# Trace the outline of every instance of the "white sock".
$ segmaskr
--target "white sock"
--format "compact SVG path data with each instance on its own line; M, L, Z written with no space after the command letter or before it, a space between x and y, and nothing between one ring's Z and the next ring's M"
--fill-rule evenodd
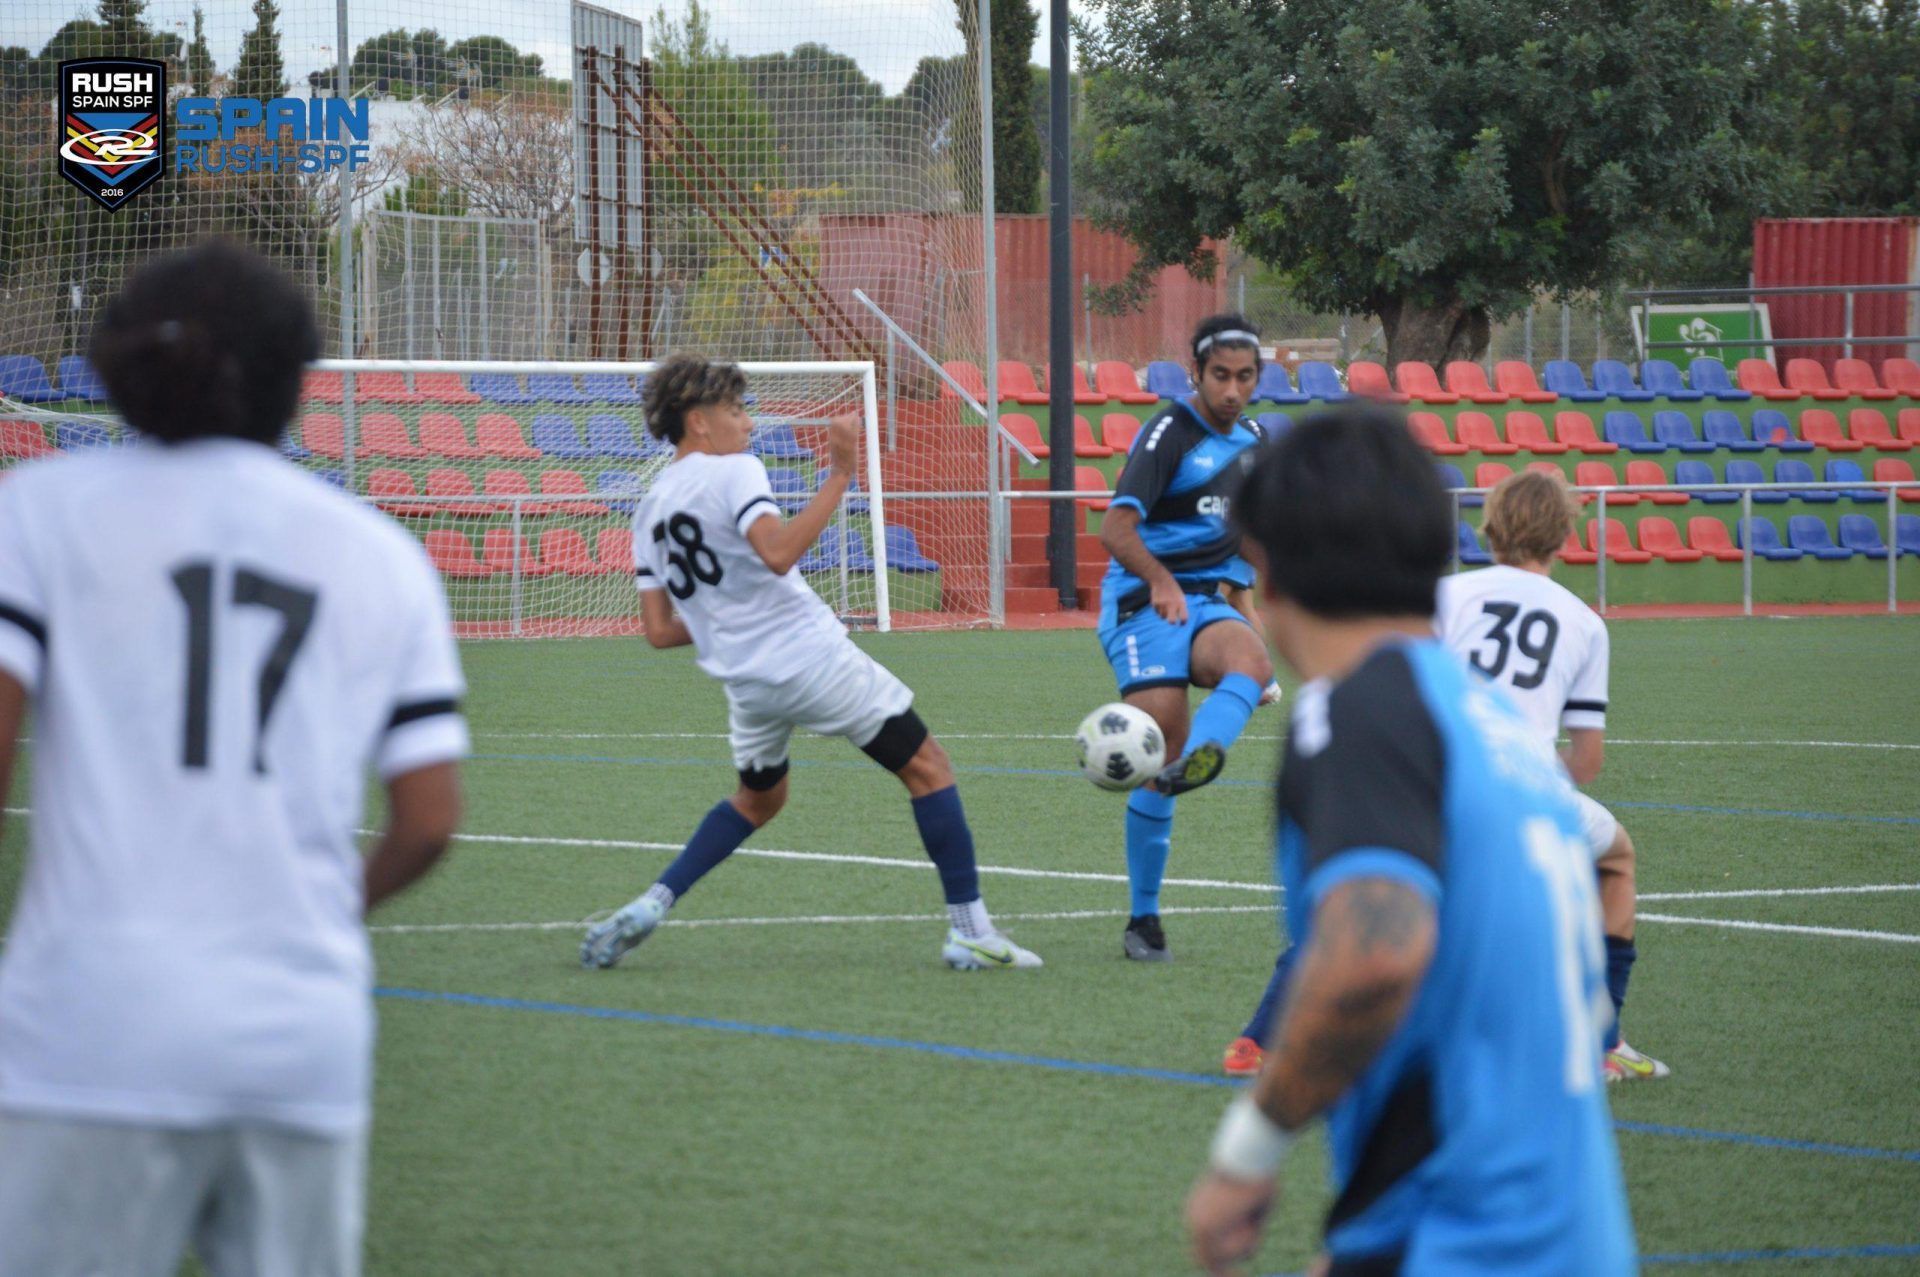
M674 903L676 898L674 892L663 884L656 882L643 894L642 899L654 901L660 905L663 911L670 909Z
M947 908L951 926L965 938L978 939L994 934L994 926L981 897L970 902L959 904L949 904Z

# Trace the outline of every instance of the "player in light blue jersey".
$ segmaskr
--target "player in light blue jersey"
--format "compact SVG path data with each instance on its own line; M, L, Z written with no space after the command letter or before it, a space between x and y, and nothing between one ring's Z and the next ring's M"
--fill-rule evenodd
M1625 1277L1636 1269L1630 1220L1600 1072L1611 1011L1594 878L1571 786L1547 744L1509 703L1431 635L1436 584L1451 555L1452 519L1429 462L1397 416L1356 408L1313 417L1260 459L1240 496L1248 556L1260 567L1262 615L1277 651L1301 677L1278 787L1278 867L1298 956L1263 1072L1229 1107L1187 1208L1196 1261L1210 1273L1236 1272L1255 1252L1288 1148L1315 1118L1325 1118L1334 1186L1319 1272L1331 1277Z
M1113 560L1103 581L1099 638L1124 701L1148 713L1159 725L1172 761L1155 781L1132 792L1124 823L1131 900L1122 953L1138 961L1168 961L1170 956L1159 914L1159 893L1170 851L1175 796L1215 779L1257 704L1279 696L1251 600L1252 569L1239 552L1239 534L1230 520L1230 503L1264 433L1243 415L1260 374L1259 336L1241 315L1217 315L1199 324L1191 349L1197 389L1145 421L1130 451L1100 535ZM1189 686L1214 689L1190 716Z

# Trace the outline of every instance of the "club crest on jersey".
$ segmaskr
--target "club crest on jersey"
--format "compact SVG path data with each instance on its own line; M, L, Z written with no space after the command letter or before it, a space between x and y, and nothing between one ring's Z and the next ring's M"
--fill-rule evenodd
M59 107L55 142L61 175L108 211L115 211L157 181L164 170L166 85L164 63L157 60L90 58L61 62L58 72Z

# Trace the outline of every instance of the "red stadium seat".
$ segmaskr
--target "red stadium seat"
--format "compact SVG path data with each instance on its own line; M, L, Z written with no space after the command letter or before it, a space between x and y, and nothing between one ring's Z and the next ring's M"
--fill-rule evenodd
M1133 368L1124 362L1116 361L1104 361L1097 364L1095 370L1095 387L1110 400L1129 405L1155 404L1159 402L1158 397L1142 390Z
M1010 399L1024 405L1044 405L1050 402L1049 396L1038 387L1032 369L1024 363L1002 360L999 364L999 393L1003 401Z
M1727 562L1740 562L1744 556L1744 552L1732 543L1725 524L1713 517L1697 516L1688 520L1688 542L1691 548L1698 550L1718 561Z
M1408 415L1408 425L1415 439L1430 451L1438 455L1461 455L1469 451L1465 445L1454 442L1448 434L1444 423L1437 415L1430 412L1416 411Z
M1099 492L1110 495L1111 487L1099 468L1088 466L1075 466L1074 490L1078 492ZM1082 497L1076 502L1080 507L1097 512L1105 512L1111 502L1104 498L1090 498Z
M587 517L607 516L612 512L606 505L588 499L588 489L585 479L579 472L568 469L545 470L539 477L539 491L542 496L578 498L554 503L548 508L565 515Z
M1553 392L1542 389L1531 366L1520 361L1502 361L1495 366L1495 386L1512 397L1526 403L1542 404L1556 402L1559 396Z
M1590 487L1615 486L1621 482L1620 478L1607 462L1581 462L1576 465L1575 481L1579 486ZM1606 505L1625 505L1638 504L1641 499L1638 494L1614 492L1605 495Z
M1871 400L1888 400L1898 397L1898 391L1884 388L1876 378L1871 365L1862 359L1843 358L1836 361L1833 373L1833 383L1853 397Z
M458 406L470 406L483 402L482 396L468 389L461 374L449 372L423 372L415 374L415 388L424 402Z
M1508 441L1523 450L1538 455L1559 455L1568 451L1567 445L1551 438L1541 417L1532 411L1520 410L1509 412L1506 417L1506 433Z
M482 561L499 573L512 574L515 564L514 546L515 540L515 529L505 526L488 528L483 535ZM522 576L545 576L558 570L536 559L532 539L523 535L519 537L519 568Z
M1141 426L1139 419L1125 413L1109 413L1104 415L1101 427L1101 440L1113 452L1124 455L1130 450Z
M949 361L942 364L944 371L970 396L984 404L986 391L984 375L978 366L969 361ZM951 401L959 399L952 386L943 379L940 384L939 399Z
M1788 359L1786 370L1786 386L1820 401L1841 400L1849 398L1849 392L1834 387L1829 380L1824 366L1814 360L1803 358Z
M575 576L607 575L611 571L594 561L583 534L575 528L556 528L546 532L541 539L540 558L542 565L552 570ZM632 568L630 564L626 571L631 573Z
M1880 371L1882 383L1897 394L1910 398L1920 398L1920 363L1904 357L1893 357L1883 361Z
M417 500L418 493L412 476L403 471L390 468L380 468L369 472L367 494L376 499L377 507L396 518L427 517L438 513L438 506Z
M1514 444L1502 439L1492 419L1488 414L1477 411L1462 411L1454 421L1459 443L1471 450L1490 455L1512 455L1520 449Z
M1554 430L1556 439L1568 447L1588 455L1609 455L1619 451L1618 445L1597 438L1591 418L1583 411L1563 411L1556 414Z
M1637 527L1641 548L1666 562L1680 563L1699 562L1704 556L1704 551L1689 548L1682 544L1677 527L1666 517L1650 516L1641 519Z
M1804 397L1801 391L1783 386L1773 365L1769 360L1749 358L1739 361L1737 368L1737 381L1740 388L1770 401L1795 401Z
M1001 416L1001 424L1009 433L1038 458L1047 459L1050 455L1050 448L1041 434L1034 418L1026 414L1012 413Z
M1897 437L1920 447L1920 409L1901 409L1897 415Z
M502 498L498 508L504 512L510 512L515 504L507 498L524 498L519 504L523 516L543 516L551 512L552 508L548 503L523 500L533 495L531 485L526 475L518 470L492 469L483 476L482 491L487 496Z
M360 453L368 457L411 459L427 455L427 451L413 442L404 423L399 416L389 413L371 413L361 419Z
M475 422L475 451L486 457L522 460L538 459L542 454L540 450L527 442L520 422L510 415L497 413L481 414Z
M1579 543L1577 533L1570 532L1559 553L1559 557L1565 562L1572 565L1591 565L1598 563L1598 556L1588 550Z
M1625 482L1634 485L1662 485L1671 483L1670 477L1658 462L1647 460L1628 460L1626 467ZM1691 497L1685 492L1669 492L1667 493L1641 494L1646 500L1658 505L1686 505Z
M16 419L0 419L0 458L28 459L49 454L58 451L47 442L43 428L36 421Z
M312 414L303 418L301 425L301 444L316 456L328 459L344 459L345 429L341 417L331 414Z
M465 428L455 415L445 413L425 413L420 419L420 441L423 448L431 454L448 459L479 459L486 455L468 440Z
M1835 452L1850 452L1861 451L1865 444L1846 437L1835 414L1828 409L1809 409L1801 413L1799 425L1800 439Z
M1871 446L1881 451L1908 451L1914 446L1912 442L1895 436L1883 412L1872 408L1857 408L1850 411L1848 421L1848 432L1855 441Z
M407 387L405 374L396 372L365 372L356 375L354 385L356 403L380 403L402 405L415 405L424 401L425 396Z
M1368 361L1353 361L1347 369L1348 393L1382 402L1396 404L1404 404L1410 402L1410 396L1394 389L1389 380L1385 368L1380 364Z
M1107 395L1096 391L1088 385L1086 374L1080 365L1076 363L1072 365L1071 382L1073 402L1077 405L1090 406L1102 405L1108 402ZM1043 367L1041 371L1040 386L1044 389L1050 390L1050 377L1047 369Z
M499 512L500 507L493 503L467 500L444 500L448 498L472 497L476 495L471 479L465 472L449 468L429 470L424 490L426 497L443 499L442 512L457 517L477 517Z
M1874 482L1889 483L1914 483L1916 474L1907 460L1886 458L1875 460L1872 467L1872 478ZM1904 502L1920 502L1920 487L1904 487L1896 490L1898 499Z
M598 534L596 564L604 573L632 575L635 570L633 534L631 528L605 528Z
M1076 458L1103 459L1112 457L1113 449L1096 441L1091 425L1085 417L1076 414L1074 421L1074 454Z
M1506 391L1493 388L1488 383L1485 371L1478 364L1468 361L1450 361L1445 368L1447 389L1473 402L1483 404L1505 404L1513 397Z
M1422 402L1433 404L1453 404L1459 402L1460 396L1441 387L1431 365L1418 361L1403 361L1394 368L1397 389L1402 393Z
M464 533L449 529L440 529L427 532L424 539L425 548L434 567L444 576L456 578L482 577L491 575L496 571L493 567L475 558L472 544Z
M344 400L343 381L342 374L337 372L309 371L304 375L302 396L305 401L329 404L342 404Z
M1490 462L1483 462L1476 465L1474 477L1474 487L1490 489L1513 474L1512 468L1504 463Z
M1650 562L1654 556L1649 552L1635 547L1624 523L1616 518L1606 518L1605 525L1607 558L1613 562L1633 564ZM1587 524L1587 548L1597 556L1599 552L1599 520L1589 520Z

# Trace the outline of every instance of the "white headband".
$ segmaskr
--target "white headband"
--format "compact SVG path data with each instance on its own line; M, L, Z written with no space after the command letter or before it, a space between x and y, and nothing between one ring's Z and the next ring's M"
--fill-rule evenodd
M1259 335L1245 330L1223 330L1200 339L1195 346L1196 355L1203 354L1217 343L1241 343L1257 346L1259 342Z

